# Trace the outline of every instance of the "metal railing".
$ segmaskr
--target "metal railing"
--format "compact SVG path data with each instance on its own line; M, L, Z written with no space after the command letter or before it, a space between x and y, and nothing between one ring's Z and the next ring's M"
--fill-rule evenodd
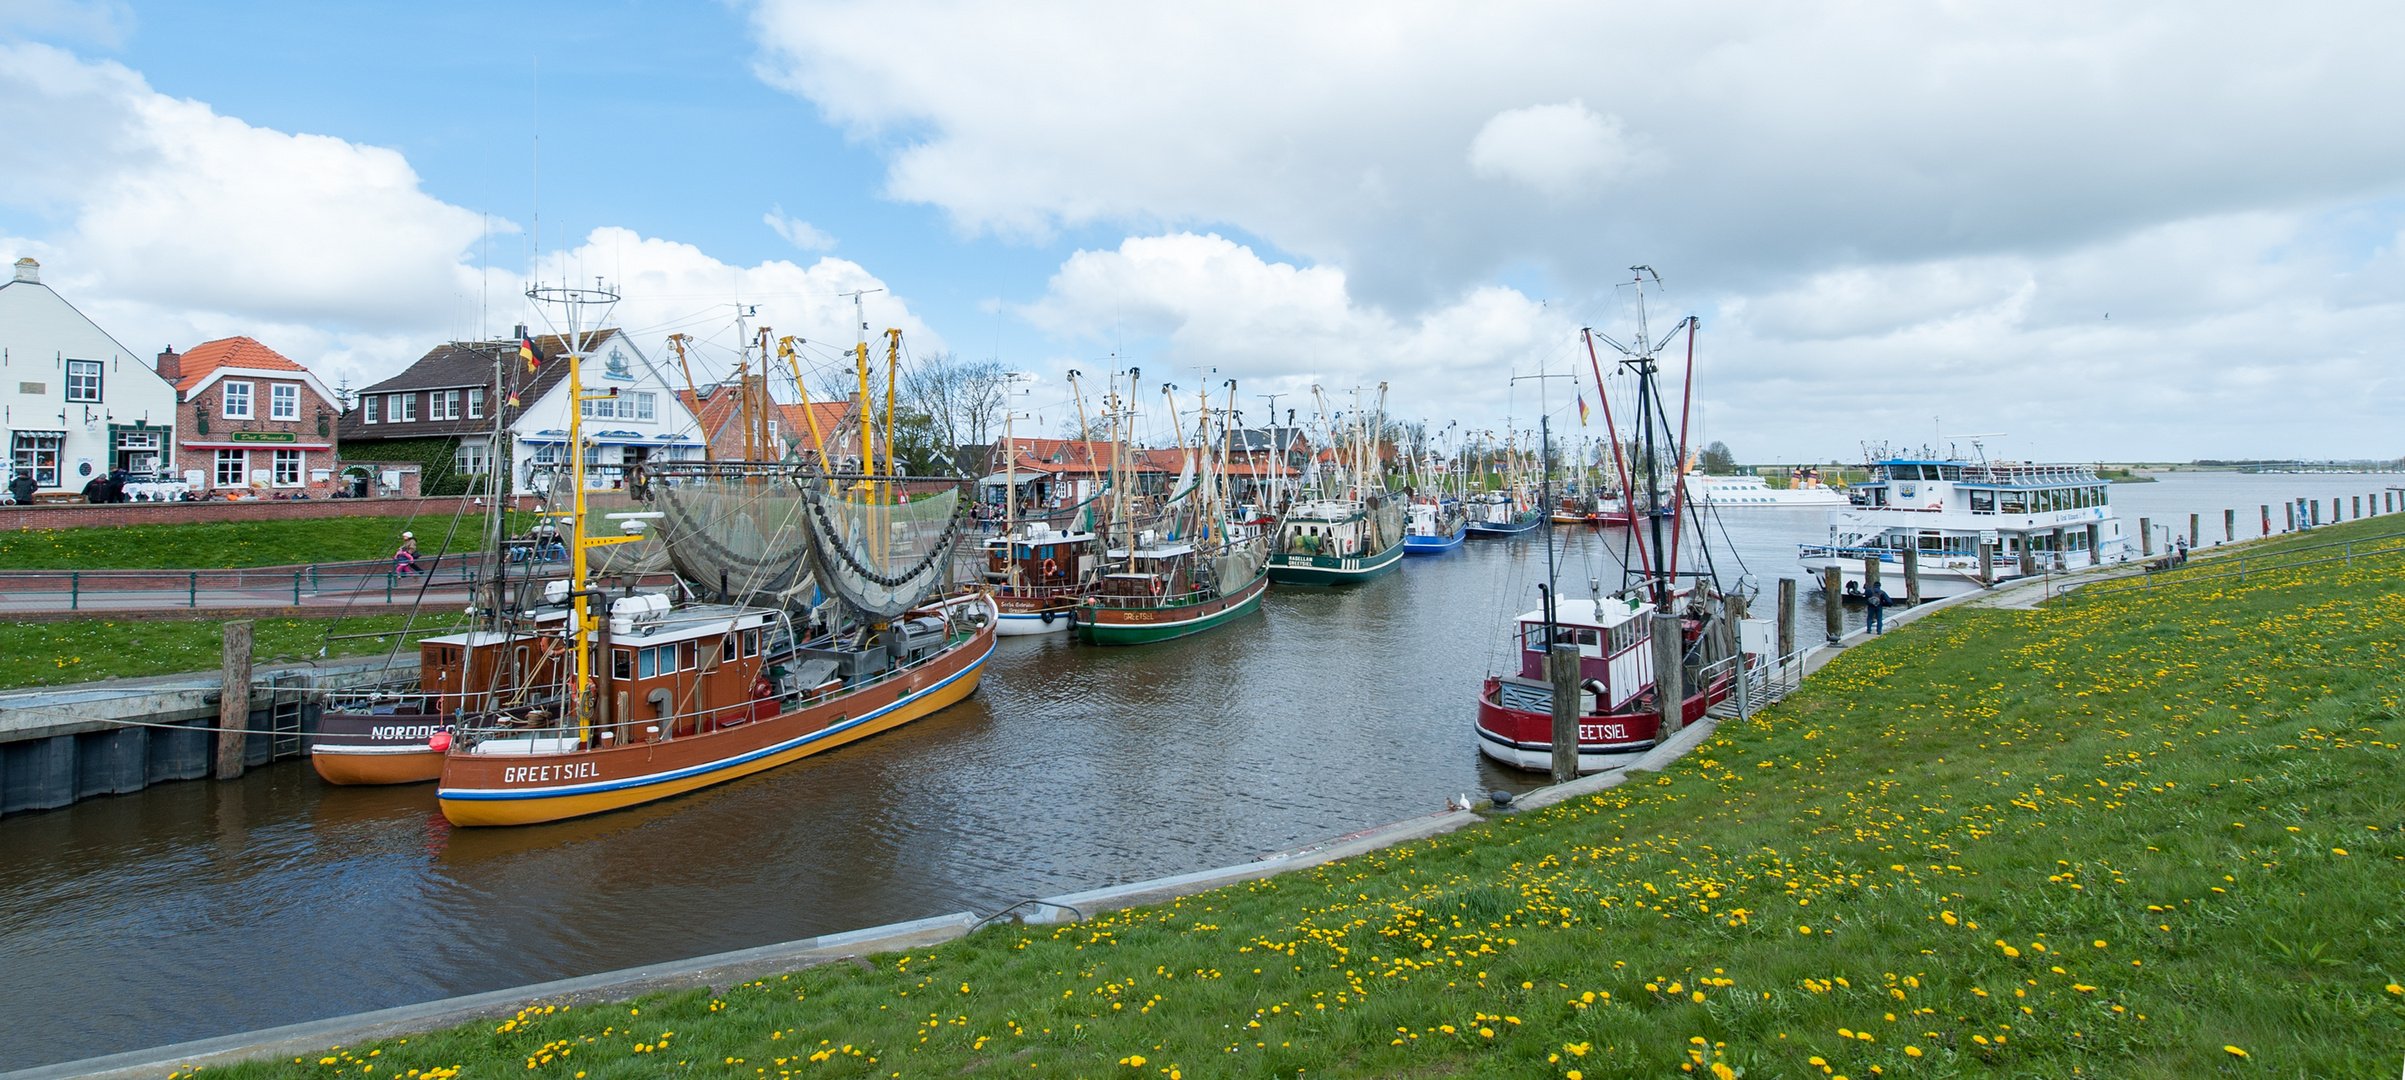
M36 596L65 597L67 610L82 610L85 601L133 596L154 602L140 606L198 608L202 592L244 594L232 598L264 604L287 603L298 607L308 598L348 597L353 603L410 604L424 587L474 586L481 578L482 555L466 553L418 560L415 573L401 574L391 560L236 569L190 570L72 570L0 571L0 593L19 602Z
M1728 696L1708 709L1707 714L1723 718L1746 717L1786 697L1800 687L1804 678L1804 649L1799 649L1779 657L1771 657L1764 654L1740 654L1701 668L1696 674L1705 686L1723 674L1740 676ZM1741 673L1736 665L1740 656L1747 661Z

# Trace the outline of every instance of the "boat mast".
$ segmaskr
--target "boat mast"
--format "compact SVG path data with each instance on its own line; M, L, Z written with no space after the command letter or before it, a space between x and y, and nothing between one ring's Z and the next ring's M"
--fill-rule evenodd
M573 493L570 520L570 624L575 640L573 649L576 697L573 704L580 740L590 743L598 702L593 699L594 663L593 646L595 621L591 601L596 594L589 588L589 548L633 541L637 536L589 538L586 530L587 504L583 423L584 406L588 401L613 400L617 392L587 396L581 378L581 361L589 351L594 336L584 317L586 307L601 306L604 313L590 325L599 326L620 296L597 279L594 288L536 285L528 289L528 298L563 307L567 326L559 338L566 345L568 426Z

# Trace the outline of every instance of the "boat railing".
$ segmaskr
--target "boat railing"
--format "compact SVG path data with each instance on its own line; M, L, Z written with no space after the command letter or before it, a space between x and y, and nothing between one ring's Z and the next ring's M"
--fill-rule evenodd
M992 589L993 595L999 598L1030 599L1075 599L1084 595L1085 589L1081 586L996 585Z
M1740 675L1739 660L1744 661L1743 676L1724 699L1713 704L1706 712L1720 718L1745 717L1784 698L1800 687L1803 681L1805 649L1799 648L1781 656L1742 653L1703 667L1697 672L1699 684L1709 686L1717 679L1730 678Z

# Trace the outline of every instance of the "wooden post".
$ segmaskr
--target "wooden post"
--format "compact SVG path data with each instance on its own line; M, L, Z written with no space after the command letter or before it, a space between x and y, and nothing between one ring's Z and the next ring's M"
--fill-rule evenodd
M2297 517L2296 513L2297 507L2294 502L2284 503L2285 521L2284 532L2295 532Z
M2101 554L2101 533L2100 526L2092 523L2086 526L2086 543L2090 558L2090 567L2097 567L2102 565Z
M2054 568L2058 570L2067 570L2067 553L2065 549L2065 531L2061 528L2056 528L2051 531L2052 547L2050 558Z
M1660 718L1657 739L1667 739L1683 728L1684 697L1683 670L1684 645L1680 618L1674 614L1657 614L1652 616L1653 653L1657 702Z
M1834 565L1824 568L1823 576L1826 641L1834 645L1841 640L1843 631L1842 600L1843 571L1841 567Z
M1795 629L1798 587L1795 578L1781 578L1778 583L1777 602L1777 638L1778 660L1791 655L1795 652Z
M1552 689L1551 765L1554 783L1565 783L1578 778L1579 736L1579 653L1575 645L1556 644L1550 647L1548 669Z
M1864 557L1864 579L1862 587L1863 592L1866 596L1881 583L1882 557L1875 555Z
M2270 532L2269 508L2268 504L2259 504L2261 519L2261 535L2268 536Z
M2037 556L2032 544L2030 534L2025 533L2020 536L2019 566L2021 577L2035 577L2038 572Z
M217 780L238 779L245 772L253 645L253 622L246 620L224 622L222 629L222 664L218 743L214 774Z
M2190 513L2190 526L2189 545L2192 550L2199 546L2201 541L2200 514Z
M1903 553L1903 569L1906 585L1905 605L1909 608L1918 606L1921 602L1921 588L1919 554L1916 541L1914 546L1906 548Z
M2224 513L2225 537L2225 542L2234 541L2235 523L2235 509L2225 509Z
M2352 496L2350 498L2351 517L2356 520L2360 520L2363 517L2360 497Z
M1991 586L1994 580L1994 566L1995 544L1984 540L1979 543L1979 577L1983 586Z
M1744 646L1743 623L1748 613L1748 604L1743 594L1732 594L1726 598L1726 615L1722 624L1728 634L1731 653L1736 661L1734 693L1738 700L1739 719L1750 719L1750 697L1751 663Z
M2141 556L2151 556L2153 552L2151 522L2149 518L2140 517L2139 524Z

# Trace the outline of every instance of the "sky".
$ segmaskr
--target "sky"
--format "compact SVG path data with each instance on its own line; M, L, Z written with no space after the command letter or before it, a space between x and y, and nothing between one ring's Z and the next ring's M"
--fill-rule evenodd
M2403 7L2336 2L2286 9L2197 1L2080 6L1988 3L960 4L931 0L369 5L12 0L0 4L0 258L37 257L48 282L138 353L244 333L354 388L392 376L436 343L544 325L521 296L528 283L607 280L624 295L612 316L649 351L673 331L693 335L703 378L733 363L737 315L807 339L818 365L854 339L853 292L874 332L897 326L913 359L944 351L1029 372L1019 424L1054 435L1071 419L1068 372L1093 396L1118 372L1158 427L1161 385L1235 395L1247 418L1370 403L1455 435L1552 426L1581 439L1576 397L1595 393L1582 327L1631 343L1641 265L1654 336L1695 315L1697 441L1725 441L1741 461L1857 460L1867 444L1919 445L1979 433L1989 454L2036 459L2393 458L2405 453L2405 189Z

